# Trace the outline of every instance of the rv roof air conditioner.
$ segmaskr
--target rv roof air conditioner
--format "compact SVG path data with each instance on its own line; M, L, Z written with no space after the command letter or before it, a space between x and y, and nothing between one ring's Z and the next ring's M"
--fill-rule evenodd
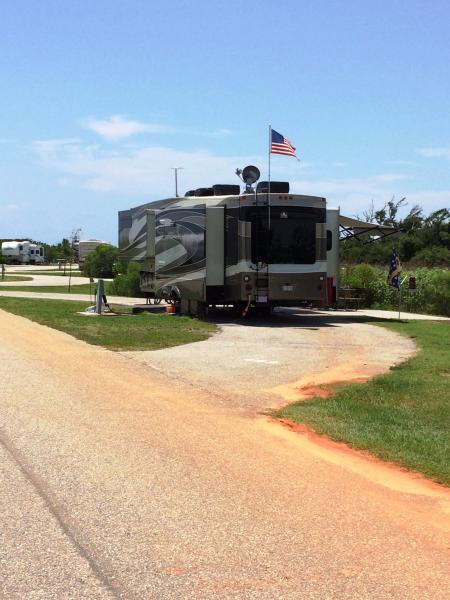
M204 188L197 188L195 191L195 196L210 196L214 195L213 192L213 188L211 187L206 187Z
M290 189L289 182L270 181L270 193L289 194ZM257 193L269 193L269 181L262 181L257 184Z
M240 195L240 186L238 185L222 184L217 184L213 186L213 192L215 196L236 195Z

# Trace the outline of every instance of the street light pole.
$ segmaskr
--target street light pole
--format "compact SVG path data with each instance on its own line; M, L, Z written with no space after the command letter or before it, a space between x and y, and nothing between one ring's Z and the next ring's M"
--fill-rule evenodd
M174 170L175 176L175 196L178 197L179 197L178 192L178 170L182 170L184 168L182 167L175 167L171 169Z

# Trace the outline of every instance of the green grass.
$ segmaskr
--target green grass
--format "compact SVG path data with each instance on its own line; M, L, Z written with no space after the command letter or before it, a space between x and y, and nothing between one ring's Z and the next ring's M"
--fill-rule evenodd
M39 286L35 285L31 286L1 286L1 279L0 282L0 290L9 291L22 291L46 293L69 293L68 284L57 286ZM96 284L78 284L72 280L71 285L70 293L79 294L88 294L91 292L95 295ZM108 292L108 282L105 282L106 295Z
M3 278L0 275L0 286L2 282L18 281L16 282L27 281L33 280L32 279L32 277L15 276L7 275Z
M380 376L365 384L351 384L337 387L335 395L327 399L315 398L309 401L292 404L271 414L276 417L307 424L318 433L327 435L334 440L342 441L355 448L367 450L385 460L392 461L409 469L417 471L446 485L450 485L450 323L431 322L416 322L384 323L380 326L411 336L422 351L410 360L391 369L390 373Z
M91 344L103 346L113 350L154 350L207 339L216 329L215 325L187 317L168 315L164 313L158 314L143 313L139 315L113 316L85 316L77 314L89 305L85 302L56 300L50 300L0 297L0 309L22 316L37 322L70 334Z

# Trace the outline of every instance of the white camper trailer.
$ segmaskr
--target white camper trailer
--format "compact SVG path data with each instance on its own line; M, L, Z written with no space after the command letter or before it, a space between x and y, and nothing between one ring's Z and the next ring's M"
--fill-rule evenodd
M33 243L27 240L23 241L6 241L2 243L2 251L3 259L6 264L23 264L27 265L34 264L44 264L44 249L42 245Z

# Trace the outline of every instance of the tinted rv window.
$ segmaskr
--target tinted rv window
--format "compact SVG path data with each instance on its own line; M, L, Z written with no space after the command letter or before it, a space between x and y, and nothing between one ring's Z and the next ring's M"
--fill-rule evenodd
M270 208L270 227L268 207L251 208L249 216L252 223L252 262L262 261L271 264L313 264L316 260L316 223L324 221L323 210L305 207L287 206L283 207L275 206Z

